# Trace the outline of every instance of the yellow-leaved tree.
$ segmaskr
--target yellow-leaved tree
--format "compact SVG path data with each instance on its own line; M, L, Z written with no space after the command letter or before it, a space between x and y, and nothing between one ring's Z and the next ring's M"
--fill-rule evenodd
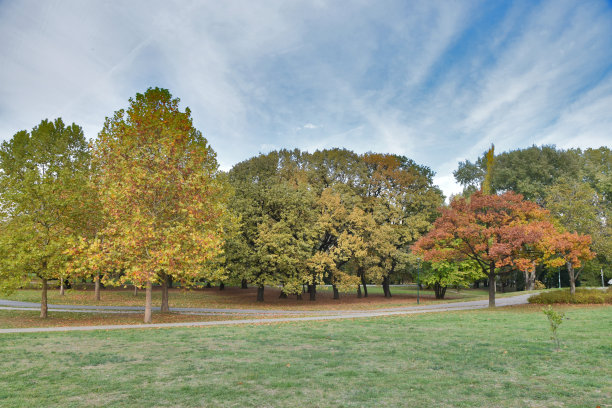
M96 259L108 269L110 256L113 268L122 272L118 284L130 283L146 288L145 323L151 323L152 285L158 282L162 287L162 312L168 311L168 279L188 287L200 279L223 280L224 271L213 266L223 247L222 230L226 212L227 192L220 177L215 153L200 132L194 128L189 108L179 111L179 98L173 98L167 89L152 88L130 100L129 109L116 111L113 117L107 118L93 149L93 163L98 172L96 181L105 219L104 228L91 248L98 255Z

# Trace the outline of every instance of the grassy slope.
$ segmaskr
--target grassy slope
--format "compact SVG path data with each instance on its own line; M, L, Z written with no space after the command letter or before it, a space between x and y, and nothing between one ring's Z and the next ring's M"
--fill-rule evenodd
M502 407L604 407L612 401L612 373L610 367L612 355L612 307L562 307L569 319L561 325L560 332L563 348L561 352L553 352L545 317L537 305L516 308L341 321L233 327L0 335L0 406L236 406L310 406L359 407L363 406Z

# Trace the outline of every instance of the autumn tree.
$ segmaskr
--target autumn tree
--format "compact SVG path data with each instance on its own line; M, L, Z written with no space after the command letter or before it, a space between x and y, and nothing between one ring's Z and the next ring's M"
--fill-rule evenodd
M226 205L225 190L217 175L217 162L214 152L200 132L193 127L189 108L180 111L178 98L173 99L168 89L150 88L143 94L138 94L131 100L127 110L119 110L106 121L93 150L93 163L99 171L97 183L107 225L102 232L105 241L93 248L95 253L112 256L116 267L124 271L118 283L130 282L146 288L145 323L151 322L152 289L154 282L162 285L162 311L168 311L168 295L167 286L169 277L188 287L199 279L220 280L219 271L206 266L217 257L222 248L222 223ZM106 256L100 256L100 262L106 264L108 260Z
M81 190L79 201L81 207L86 216L81 219L77 233L72 238L65 252L68 258L66 269L67 274L75 278L91 278L94 282L94 299L99 302L101 285L103 280L107 283L113 280L113 275L117 270L113 256L103 252L111 248L103 246L104 240L103 231L106 222L102 209L99 193L99 187L95 185L98 180L97 171L90 164L87 181Z
M524 271L532 269L540 256L536 248L544 239L546 233L554 233L554 227L548 218L548 212L532 202L524 201L521 195L511 192L500 195L484 195L480 192L476 192L468 199L460 196L451 202L450 207L441 209L441 216L435 221L433 229L415 244L415 252L426 260L432 262L460 262L470 260L477 264L489 281L489 307L495 307L495 280L497 276L513 269Z
M34 274L42 281L41 317L47 318L47 291L49 279L63 279L65 275L66 250L70 245L71 238L78 233L88 215L82 199L87 183L90 156L82 129L74 124L66 126L60 118L52 122L45 119L30 132L22 131L15 134L11 140L2 143L0 150L0 200L1 206L0 249L3 253L0 270L11 279L2 285L9 289L8 282L23 282L29 274Z
M557 235L546 235L540 245L540 249L544 254L544 259L548 265L555 267L565 264L567 266L570 283L570 291L571 295L575 295L576 285L576 281L582 271L583 263L594 258L596 254L590 249L591 243L591 237L588 235L584 235L573 232L563 232Z
M327 149L304 155L306 174L316 198L316 221L314 225L315 239L308 265L308 280L310 300L316 300L316 286L326 282L331 283L334 299L339 299L339 292L359 285L359 274L363 267L361 260L367 258L367 244L364 240L364 231L371 231L374 224L371 215L366 214L361 207L363 186L362 181L367 171L365 164L360 156L353 152L345 149Z
M373 218L376 227L369 231L365 231L368 235L365 240L369 245L368 255L370 264L365 275L371 280L382 284L385 297L391 297L390 286L391 277L396 273L405 269L410 260L410 246L429 229L437 214L437 209L442 203L444 198L441 192L433 183L433 173L430 169L402 156L387 154L368 153L362 156L368 170L364 179L363 208L366 214L370 214Z

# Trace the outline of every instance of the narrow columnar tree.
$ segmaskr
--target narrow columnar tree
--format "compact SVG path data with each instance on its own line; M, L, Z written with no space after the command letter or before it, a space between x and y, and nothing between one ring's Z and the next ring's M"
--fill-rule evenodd
M30 132L22 131L15 134L11 140L2 143L0 150L0 203L2 209L0 231L0 250L2 254L0 269L10 280L4 281L15 283L17 276L23 284L28 274L35 274L42 282L41 317L47 317L47 283L49 279L61 279L65 277L66 249L70 246L71 238L78 233L87 217L87 209L81 200L87 185L89 165L89 151L81 128L74 124L66 127L60 118L52 122L45 119Z
M200 132L193 127L190 110L180 111L178 98L174 99L167 89L152 88L130 100L129 109L116 111L113 117L107 118L94 148L93 163L99 171L97 184L107 224L102 233L104 240L97 248L98 253L111 255L123 273L119 283L131 282L146 287L145 322L151 322L152 287L154 283L162 284L162 311L168 311L167 284L169 277L185 285L194 284L198 279L219 280L221 271L206 266L215 260L222 248L222 223L226 204L224 187L217 175L217 162L214 152ZM109 261L102 255L99 260L106 265Z

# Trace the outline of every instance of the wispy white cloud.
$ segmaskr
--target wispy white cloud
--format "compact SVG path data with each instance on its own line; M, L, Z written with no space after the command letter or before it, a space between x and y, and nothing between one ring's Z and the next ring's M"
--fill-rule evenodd
M54 2L50 3L0 2L0 54L0 138L9 139L17 130L31 128L43 118L60 116L83 126L88 137L95 137L105 117L126 106L128 98L152 85L166 87L191 108L195 123L216 149L222 168L269 149L297 147L310 150L340 146L360 152L379 151L406 155L438 171L437 181L447 194L459 191L451 175L460 160L477 158L493 141L497 151L545 143L568 147L608 144L612 101L612 6L604 1L484 2L480 1L456 2L437 1L414 3L392 0L382 3L353 3L269 0L265 2Z

